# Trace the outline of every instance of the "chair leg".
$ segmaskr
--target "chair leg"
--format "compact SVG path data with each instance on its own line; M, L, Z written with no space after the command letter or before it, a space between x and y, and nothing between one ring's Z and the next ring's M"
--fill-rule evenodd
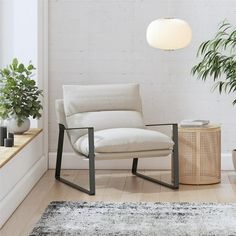
M138 158L134 158L133 160L132 169L132 173L134 174L138 173L137 172Z
M61 124L59 124L59 132L58 143L57 154L56 167L55 174L55 178L58 179L60 178L61 168L62 154L63 150L64 136L64 126Z
M90 145L89 146L89 157L88 155L89 161L89 185L90 189L88 190L65 179L60 176L61 172L61 164L63 151L64 133L65 129L64 125L60 124L59 125L59 136L58 141L57 156L56 169L55 174L55 178L59 181L64 183L74 188L90 195L95 195L95 162L93 144L93 140L91 144L90 139L89 141ZM89 139L93 138L90 133L89 135Z
M173 131L173 139L175 143L173 149L171 158L171 179L172 184L164 182L142 174L137 172L138 162L138 158L134 158L133 160L132 169L132 173L137 176L147 180L164 186L173 189L178 189L179 187L179 169L178 150L178 127L176 126L174 126Z
M88 131L88 135L89 141L88 139L89 145L89 179L90 191L90 195L95 195L95 162L94 145L94 131L90 129Z
M159 184L172 189L178 189L179 187L178 178L175 171L174 170L175 167L174 166L171 172L174 173L173 176L174 177L173 182L172 184L164 182L165 181L158 180L151 177L145 175L138 172L137 171L138 158L134 158L133 160L133 164L132 173L137 176L146 180Z

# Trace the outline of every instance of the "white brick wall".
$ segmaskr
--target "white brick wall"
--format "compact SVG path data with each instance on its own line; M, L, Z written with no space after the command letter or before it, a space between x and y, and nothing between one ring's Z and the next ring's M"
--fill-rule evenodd
M232 96L221 96L210 91L212 82L204 83L193 78L190 74L191 67L198 61L194 58L199 44L213 35L217 28L218 23L226 18L235 25L236 19L236 1L232 0L174 0L170 1L160 0L49 0L49 11L49 133L50 151L55 152L57 141L57 128L55 119L54 100L62 97L62 84L90 84L140 82L143 101L143 108L146 122L177 122L187 118L195 118L208 119L222 124L222 152L229 152L236 147L236 108L231 105ZM192 27L193 33L193 41L189 47L178 51L168 52L158 50L148 47L145 38L146 25L158 17L177 17L187 20ZM69 151L69 145L64 148Z

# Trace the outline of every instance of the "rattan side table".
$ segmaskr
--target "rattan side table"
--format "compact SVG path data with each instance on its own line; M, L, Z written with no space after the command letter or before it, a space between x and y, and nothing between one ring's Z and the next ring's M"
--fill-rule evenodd
M212 124L202 127L179 127L179 157L180 179L180 184L191 184L195 185L208 184L213 184L221 182L221 130L219 125Z

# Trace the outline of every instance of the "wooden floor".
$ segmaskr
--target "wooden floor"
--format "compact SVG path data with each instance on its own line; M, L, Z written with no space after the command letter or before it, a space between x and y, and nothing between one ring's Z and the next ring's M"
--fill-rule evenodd
M236 172L232 171L226 171L222 172L222 183L215 185L195 186L181 185L179 190L175 191L147 181L134 176L128 171L119 171L115 170L111 171L107 170L99 170L95 173L97 174L96 183L97 188L95 196L89 196L63 184L54 180L54 171L49 170L45 174L18 208L12 216L0 231L0 236L24 236L28 235L38 220L48 204L52 201L58 200L69 201L107 201L112 202L119 201L132 201L155 202L159 201L170 202L236 202ZM74 181L80 180L80 183L87 184L87 171L65 170L67 171L63 171L63 176ZM163 179L167 178L167 172L149 171L145 171L145 173Z

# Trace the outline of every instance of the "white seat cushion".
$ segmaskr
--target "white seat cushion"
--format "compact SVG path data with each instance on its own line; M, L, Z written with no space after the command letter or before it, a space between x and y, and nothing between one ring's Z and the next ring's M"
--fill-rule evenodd
M156 131L144 129L136 128L116 128L112 129L107 129L94 132L94 139L95 153L121 153L146 151L157 150L167 150L172 149L174 143L171 138L166 135ZM75 150L88 156L88 136L84 135L77 140L74 144Z

